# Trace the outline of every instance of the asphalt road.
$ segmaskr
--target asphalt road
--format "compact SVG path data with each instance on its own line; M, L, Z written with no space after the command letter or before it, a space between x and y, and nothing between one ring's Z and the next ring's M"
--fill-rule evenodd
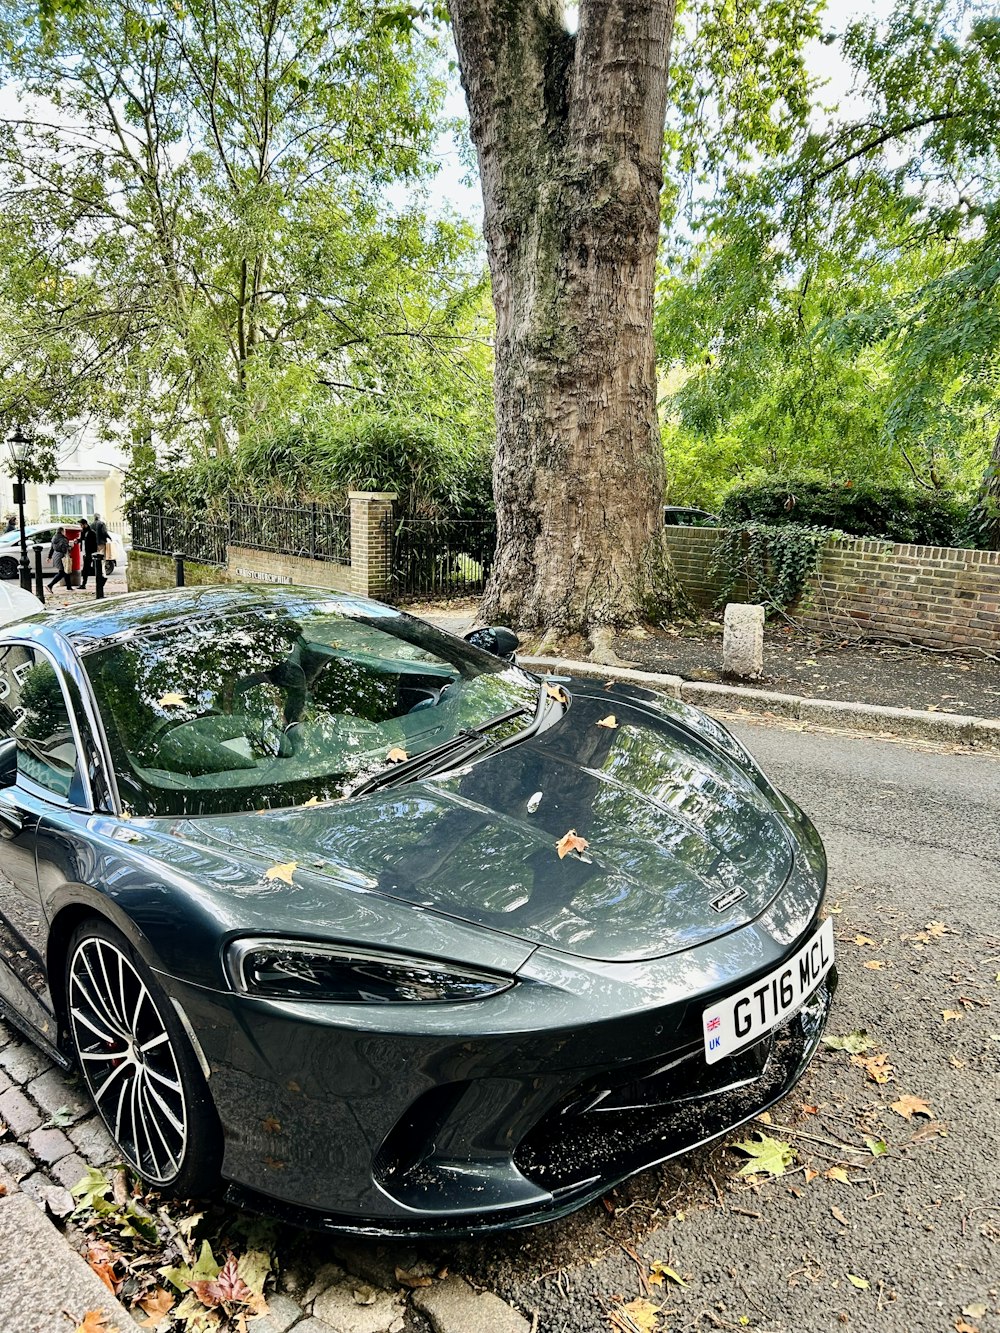
M437 1253L439 1258L536 1316L538 1333L632 1328L621 1308L637 1298L660 1308L659 1322L642 1324L643 1307L633 1307L639 1329L865 1330L938 1333L1000 1330L1000 759L769 725L733 724L772 777L810 813L825 839L830 861L829 902L836 924L841 982L828 1032L839 1035L866 1028L872 1043L866 1058L885 1053L892 1079L879 1085L844 1052L824 1050L794 1093L774 1109L770 1134L793 1145L796 1160L783 1178L747 1182L736 1174L746 1159L729 1145L717 1145L629 1182L606 1207L598 1203L559 1223ZM905 1119L890 1108L904 1093L924 1100L931 1114ZM687 1284L647 1282L654 1260L668 1264ZM865 1146L865 1136L889 1146L877 1159Z

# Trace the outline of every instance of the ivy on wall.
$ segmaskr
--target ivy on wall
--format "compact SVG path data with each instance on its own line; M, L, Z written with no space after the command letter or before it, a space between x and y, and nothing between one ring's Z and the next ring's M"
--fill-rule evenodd
M770 604L774 609L785 610L798 599L811 576L816 572L823 547L844 535L832 528L795 524L776 525L751 522L719 530L710 568L710 576L722 582L716 605L721 606L732 600L734 590L740 582L746 582L752 597Z

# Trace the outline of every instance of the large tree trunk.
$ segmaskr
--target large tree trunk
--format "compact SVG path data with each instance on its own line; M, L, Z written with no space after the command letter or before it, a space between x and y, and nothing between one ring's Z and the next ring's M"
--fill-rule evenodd
M498 554L483 610L492 620L582 631L664 615L678 599L662 532L663 462L657 420L652 318L668 65L674 0L581 0L577 34L567 31L562 0L449 0L483 186L486 238L497 318L496 371L497 450L494 479L498 519Z

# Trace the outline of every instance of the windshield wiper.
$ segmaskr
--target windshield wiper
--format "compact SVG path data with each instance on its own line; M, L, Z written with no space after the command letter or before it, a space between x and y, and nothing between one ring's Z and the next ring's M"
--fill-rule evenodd
M351 796L359 796L384 786L389 786L438 768L441 761L446 759L456 763L472 756L488 744L486 734L507 721L532 711L529 705L520 705L490 719L476 727L464 728L442 743L387 768L372 776L352 792Z

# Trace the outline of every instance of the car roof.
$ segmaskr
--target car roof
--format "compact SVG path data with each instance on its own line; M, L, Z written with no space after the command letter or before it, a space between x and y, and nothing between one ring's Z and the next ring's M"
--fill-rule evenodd
M46 624L81 652L149 628L162 627L203 615L221 616L255 606L299 605L303 600L335 604L347 614L384 616L395 612L378 602L321 588L286 585L277 588L264 585L222 584L124 594L111 598L70 604L63 610L53 612L46 617Z
M12 623L44 612L44 609L36 597L16 584L12 586L0 584L0 627L4 627Z

